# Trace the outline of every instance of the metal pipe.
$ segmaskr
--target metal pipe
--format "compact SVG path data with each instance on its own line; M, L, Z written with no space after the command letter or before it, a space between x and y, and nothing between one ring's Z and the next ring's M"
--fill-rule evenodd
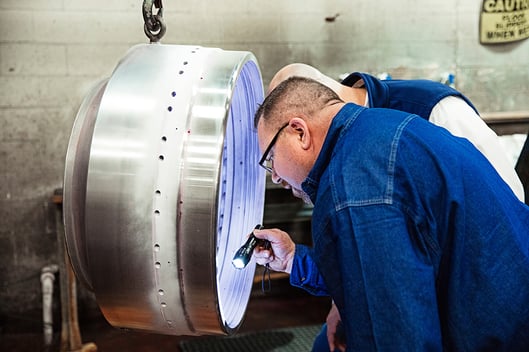
M521 120L525 120L529 119L529 111L525 110L526 111L511 111L489 112L481 112L480 115L486 122L493 121L498 121L505 120L512 121Z
M58 271L58 265L52 264L42 268L40 278L42 290L43 314L43 325L44 341L44 345L47 346L51 345L53 338L53 291L54 287L55 275Z

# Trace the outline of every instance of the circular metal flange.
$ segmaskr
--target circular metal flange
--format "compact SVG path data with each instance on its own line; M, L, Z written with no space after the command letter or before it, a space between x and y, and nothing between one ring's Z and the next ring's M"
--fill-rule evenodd
M259 150L252 117L263 97L261 76L256 59L251 53L192 46L148 44L132 47L108 79L94 87L82 104L75 121L67 152L64 187L64 211L67 248L77 277L95 293L96 299L106 319L115 326L179 335L228 334L235 332L242 322L252 287L255 263L242 270L233 269L231 258L253 227L262 221L265 184L265 174L258 166Z

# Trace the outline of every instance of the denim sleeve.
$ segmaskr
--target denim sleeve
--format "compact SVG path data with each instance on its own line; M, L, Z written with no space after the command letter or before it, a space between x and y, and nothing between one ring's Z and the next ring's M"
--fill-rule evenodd
M296 245L296 249L290 276L290 285L301 288L313 295L320 296L328 296L327 288L312 258L312 249L304 245Z

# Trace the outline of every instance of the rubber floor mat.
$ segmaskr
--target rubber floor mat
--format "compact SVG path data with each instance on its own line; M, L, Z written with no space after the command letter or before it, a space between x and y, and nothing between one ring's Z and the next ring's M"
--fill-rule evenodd
M252 332L227 336L203 337L181 341L179 346L182 352L272 352L297 352L310 351L314 340L321 328L321 325L307 326L269 330L258 332Z

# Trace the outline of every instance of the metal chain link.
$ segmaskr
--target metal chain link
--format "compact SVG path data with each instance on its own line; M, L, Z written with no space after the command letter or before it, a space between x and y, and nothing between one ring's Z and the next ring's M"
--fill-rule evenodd
M144 0L143 7L142 11L145 24L144 25L144 31L151 43L158 42L164 35L166 30L166 26L163 20L163 6L161 0ZM158 9L157 13L153 16L153 7Z

